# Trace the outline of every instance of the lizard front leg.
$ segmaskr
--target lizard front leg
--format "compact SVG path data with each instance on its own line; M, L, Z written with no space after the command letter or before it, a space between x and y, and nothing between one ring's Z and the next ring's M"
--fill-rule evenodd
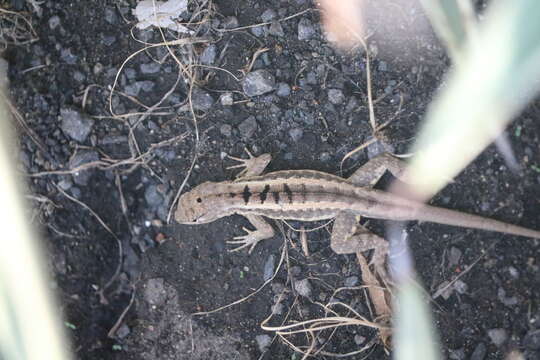
M374 251L371 262L379 271L383 271L385 258L388 252L388 242L383 238L371 232L358 223L359 219L355 215L344 212L340 212L335 219L331 237L331 249L338 254L349 254L373 249Z
M245 235L234 237L234 240L227 241L227 243L232 244L239 244L241 245L231 250L232 252L240 250L249 246L249 253L251 253L259 241L270 238L274 236L274 230L261 216L257 215L245 215L249 222L255 227L254 231L248 229L244 227L243 229L246 233Z
M240 162L240 164L228 167L226 169L243 168L243 170L235 177L238 179L243 177L256 176L261 175L271 160L271 154L263 154L259 156L255 157L245 147L245 151L249 157L248 159L244 159L227 155L227 157L233 160Z
M406 163L400 159L388 153L383 153L373 158L356 170L349 178L351 182L359 186L373 186L377 183L384 173L387 170L398 179L403 180L403 176L406 165Z

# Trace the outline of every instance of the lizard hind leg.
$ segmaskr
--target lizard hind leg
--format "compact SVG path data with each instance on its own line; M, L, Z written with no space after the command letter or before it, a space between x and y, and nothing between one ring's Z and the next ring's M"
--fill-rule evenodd
M371 262L377 269L383 269L386 256L389 248L388 243L385 239L371 232L363 226L358 223L358 218L352 214L342 212L337 215L335 219L331 237L331 249L338 254L348 254L365 251L373 249L374 251Z
M349 178L350 181L356 185L361 186L367 186L372 187L378 182L385 172L387 170L398 179L403 180L403 175L406 165L404 161L388 153L383 153L371 159L355 171Z
M245 159L228 155L226 156L233 160L240 162L240 164L235 165L227 167L227 169L243 168L236 177L238 179L243 177L256 176L261 175L271 160L271 155L266 153L256 157L251 154L247 148L244 149L248 155L248 159Z

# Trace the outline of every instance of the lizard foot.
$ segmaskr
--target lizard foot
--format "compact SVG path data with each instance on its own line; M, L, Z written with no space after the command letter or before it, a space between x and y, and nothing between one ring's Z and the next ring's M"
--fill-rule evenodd
M243 230L247 233L244 235L235 237L231 240L227 241L228 244L238 244L241 246L238 246L233 249L229 250L231 252L235 252L243 249L249 247L248 253L250 254L253 250L259 241L263 239L259 236L260 231L257 230L253 231L243 227Z
M271 154L263 154L256 157L251 154L247 148L244 148L245 152L248 154L249 158L245 159L231 156L227 154L227 157L233 160L240 162L240 164L227 167L227 169L244 168L236 177L239 178L246 176L256 176L261 174L271 160Z

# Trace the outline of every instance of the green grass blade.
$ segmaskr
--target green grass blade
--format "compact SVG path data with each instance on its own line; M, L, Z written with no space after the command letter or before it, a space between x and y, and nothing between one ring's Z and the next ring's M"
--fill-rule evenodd
M499 1L487 12L485 20L479 28L477 41L468 43L463 61L459 63L449 75L445 87L428 109L426 121L414 149L416 155L412 160L408 175L411 183L427 198L441 189L502 132L509 121L520 112L540 88L540 23L536 18L536 14L540 14L540 1L534 0Z

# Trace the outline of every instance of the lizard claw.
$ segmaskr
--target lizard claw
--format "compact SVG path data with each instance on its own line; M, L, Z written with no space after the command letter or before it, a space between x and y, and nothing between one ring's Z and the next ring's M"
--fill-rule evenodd
M226 157L232 160L239 162L240 164L229 166L225 169L230 169L243 168L243 170L238 173L237 178L248 176L258 175L263 172L264 169L271 159L271 156L268 154L263 154L257 157L253 156L247 148L244 149L248 156L248 159L241 158L232 156L227 154Z
M244 227L243 230L247 233L244 235L238 236L233 238L233 240L230 240L226 242L229 244L240 244L240 246L238 246L228 251L232 252L235 252L243 249L247 247L250 247L247 253L251 253L255 247L259 240L256 236L252 235L257 231L252 231Z

